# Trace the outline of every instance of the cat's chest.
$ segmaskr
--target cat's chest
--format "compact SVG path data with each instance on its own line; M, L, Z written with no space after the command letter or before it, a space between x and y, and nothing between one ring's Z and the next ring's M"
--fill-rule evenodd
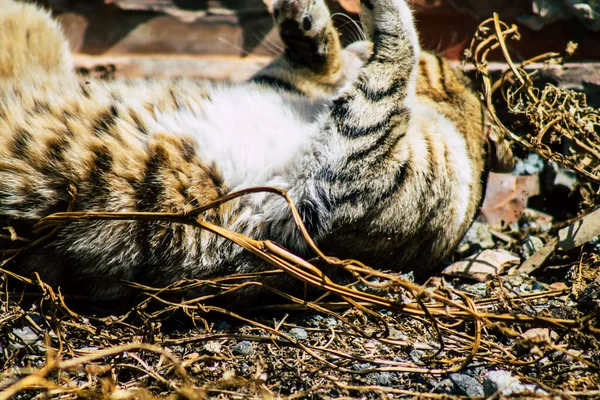
M313 102L297 97L291 97L259 90L253 85L238 87L223 87L214 89L207 98L200 101L196 110L182 109L168 113L157 113L156 118L158 125L157 130L164 129L171 133L189 136L196 142L198 156L207 164L216 165L222 174L228 187L234 189L264 184L279 174L292 163L296 156L309 146L318 129L315 119L325 106L325 102Z

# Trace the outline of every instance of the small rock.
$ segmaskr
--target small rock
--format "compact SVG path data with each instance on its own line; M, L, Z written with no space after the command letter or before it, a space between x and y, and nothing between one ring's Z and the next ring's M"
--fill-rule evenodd
M491 371L486 374L483 379L483 387L485 396L491 396L498 392L504 396L529 393L538 394L545 394L545 391L532 384L523 384L516 378L512 376L510 372L501 370L494 370L496 371Z
M460 285L460 290L473 294L475 298L479 299L488 297L488 287L486 283L484 282L478 282L480 283L472 284L466 284Z
M454 390L454 385L450 379L444 379L437 384L432 391L434 393L439 393L452 394Z
M500 391L502 395L509 396L507 395L523 393L525 389L524 385L519 382L519 380L512 376L510 372L501 370L494 370L496 371L491 371L486 374L483 379L483 386L485 396L490 396Z
M221 345L219 342L213 341L209 341L204 345L204 349L208 352L213 354L217 354L221 352Z
M21 344L23 343L15 342L9 342L7 348L9 352L15 352L21 349L25 348L25 345Z
M515 162L515 166L512 172L513 175L534 175L538 174L543 171L544 167L544 160L538 154L534 153L529 153L525 159L520 159L516 158Z
M297 340L303 340L307 339L308 335L306 331L304 329L300 328L292 328L289 333L291 337Z
M589 241L590 244L596 248L597 253L600 253L600 236L597 236L593 238Z
M325 323L326 327L333 327L337 325L338 325L338 321L334 318L332 317L330 317L326 319Z
M410 356L412 361L416 363L422 362L421 361L422 357L426 355L425 351L421 350L415 350L417 349L410 351Z
M551 284L550 284L549 288L552 290L567 290L570 288L563 282L555 282Z
M521 257L525 260L529 258L544 246L544 243L539 237L530 235L526 237L522 244L520 253Z
M578 181L577 174L574 172L563 167L559 163L552 161L548 162L549 170L548 174L552 179L552 183L557 186L561 185L567 187L571 192L576 188Z
M317 315L319 314L315 315L309 320L309 324L314 327L318 327L320 325L324 318L322 315Z
M484 392L483 385L474 378L467 375L461 374L451 374L449 377L450 381L453 383L454 389L452 393L456 395L473 397L474 396L483 396Z
M40 340L40 339L39 335L34 332L30 327L26 326L22 328L16 328L12 331L14 335L18 337L21 341L27 345L31 345Z
M373 368L373 366L369 363L359 363L352 365L352 367L351 368L356 371L364 370L368 370Z
M414 282L415 280L415 276L414 271L409 271L409 272L401 274L401 278L407 281Z
M528 294L532 292L532 285L528 283L523 283L516 291L517 293L522 294Z
M376 385L381 386L391 386L393 382L393 377L394 377L392 373L383 371L385 372L380 372L368 374L366 377L369 381Z
M588 312L600 308L600 278L597 278L586 287L579 296L578 301L577 307L584 312Z
M474 367L464 370L461 374L467 375L471 377L476 378L482 375L483 375L483 373L487 372L487 369L483 366L476 366L478 367Z
M528 330L521 334L521 338L530 342L537 343L549 343L558 340L558 334L550 329L548 328L533 328Z
M477 221L475 221L465 235L461 241L457 248L457 252L462 255L465 255L474 251L482 249L488 249L496 246L491 233L487 224Z
M233 346L231 349L234 354L239 355L246 355L251 353L253 348L252 343L249 341L241 341Z
M241 365L241 366L240 370L241 368L242 373L246 373L250 370L250 366L245 362L244 361Z
M532 290L535 292L544 291L548 288L545 287L547 286L542 283L535 281L532 286Z

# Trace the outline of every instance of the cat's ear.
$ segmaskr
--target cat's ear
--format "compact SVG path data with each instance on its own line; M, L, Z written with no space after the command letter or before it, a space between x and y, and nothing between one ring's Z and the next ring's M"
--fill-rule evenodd
M488 121L485 127L487 136L488 150L488 164L492 172L507 173L512 171L514 167L514 157L510 143L499 128L493 122Z

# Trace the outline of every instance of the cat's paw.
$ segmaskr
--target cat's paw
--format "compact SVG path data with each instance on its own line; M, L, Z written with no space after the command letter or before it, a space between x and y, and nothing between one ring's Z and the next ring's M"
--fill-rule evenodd
M412 10L405 0L360 0L361 4L361 21L367 37L373 39L375 33L397 36L403 40L407 40L414 48L418 48L418 37L414 25Z
M275 0L272 5L272 14L282 33L294 31L296 36L300 30L306 36L313 37L325 31L330 18L330 13L323 0Z

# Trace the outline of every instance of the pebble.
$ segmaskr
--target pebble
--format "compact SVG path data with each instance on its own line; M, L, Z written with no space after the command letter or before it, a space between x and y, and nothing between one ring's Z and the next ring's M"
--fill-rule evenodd
M465 235L461 241L457 248L457 252L463 255L467 255L477 250L495 248L495 243L491 233L487 224L477 221L475 221Z
M548 175L552 178L552 183L556 186L561 185L567 187L571 191L575 190L578 182L577 174L572 171L566 169L556 162L551 161L548 163L549 167Z
M515 290L517 293L522 294L528 294L532 292L532 285L528 283L523 283L523 284L519 286L519 288Z
M453 391L451 394L463 396L467 396L471 397L476 396L484 396L484 390L483 385L474 378L470 376L463 374L450 374L449 379L453 385Z
M434 393L443 393L450 394L452 393L454 389L454 385L450 379L444 379L441 381L436 385L435 385L433 390L431 391Z
M359 363L352 365L352 367L351 368L356 371L372 369L374 367L369 363Z
M491 396L498 392L503 396L507 396L530 393L542 395L548 393L534 385L521 383L517 378L513 377L509 371L495 370L496 371L491 371L486 374L483 379L483 388L485 396Z
M525 386L519 382L519 380L512 376L510 372L501 370L497 370L486 373L483 379L483 386L485 396L490 396L500 391L502 395L507 396L514 394L519 394L525 392Z
M332 317L330 317L326 319L325 323L326 327L333 327L337 325L338 325L338 321L334 318Z
M291 337L297 340L304 340L308 338L308 334L307 333L304 329L300 328L292 328L289 333Z
M415 276L414 271L409 271L409 272L401 274L401 278L404 280L412 282L416 281L415 280Z
M412 350L410 353L410 357L413 362L417 363L421 362L421 358L426 355L425 351L421 350Z
M322 315L317 315L319 314L315 315L308 321L311 326L315 327L319 327L324 318Z
M530 153L523 159L515 158L515 166L512 172L513 175L534 175L538 174L543 171L544 167L544 160L538 154L534 153Z
M539 282L535 281L532 286L532 290L535 292L543 291L547 290L547 286Z
M544 246L544 242L540 238L536 236L530 235L525 238L521 245L520 255L524 260L528 259L540 249Z
M31 345L40 340L40 339L39 335L34 332L30 327L26 326L22 328L17 328L13 329L13 334L19 338L22 342L28 345Z
M204 345L204 349L208 352L213 354L217 354L221 352L221 345L219 342L215 341L209 341Z
M597 236L593 238L589 241L589 244L594 246L596 249L597 253L600 253L600 236Z
M250 366L246 363L244 361L241 365L241 366L240 370L241 368L242 373L246 373L250 370Z
M471 293L472 294L477 298L484 298L488 297L489 293L488 292L488 287L486 283L484 282L478 282L480 283L472 284L464 284L459 286L459 289L465 292Z
M595 310L600 307L600 278L597 278L586 287L580 295L578 299L578 303L577 307L581 310L587 312Z
M251 353L253 348L252 343L249 341L241 341L233 346L231 349L233 353L233 354L240 355L246 355Z
M394 376L392 373L384 371L385 372L380 372L368 374L366 375L367 380L378 386L390 386L393 384L393 380Z

